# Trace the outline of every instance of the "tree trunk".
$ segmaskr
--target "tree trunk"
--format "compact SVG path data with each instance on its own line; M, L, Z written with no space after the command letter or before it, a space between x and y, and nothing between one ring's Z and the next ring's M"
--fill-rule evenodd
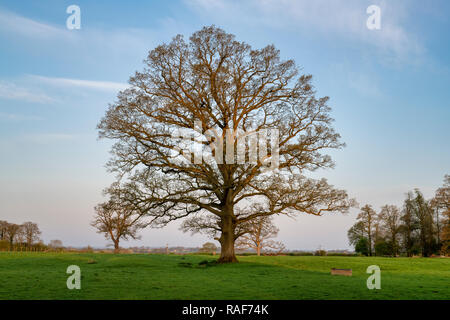
M114 241L114 253L116 254L120 252L119 243L119 241Z
M219 263L227 263L238 262L238 261L235 255L234 245L235 239L234 230L235 232L235 226L233 222L233 219L231 215L228 215L221 218L221 226L222 232L219 241L221 245L221 254L218 260Z

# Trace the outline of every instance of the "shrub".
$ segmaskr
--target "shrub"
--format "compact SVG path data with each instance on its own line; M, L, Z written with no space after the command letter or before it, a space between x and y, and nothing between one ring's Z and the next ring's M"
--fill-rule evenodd
M9 250L9 242L5 240L0 240L0 250L3 251Z
M315 255L311 252L291 252L287 254L290 256L311 256Z
M324 250L316 250L314 254L316 256L326 256L327 254L328 253Z
M374 245L375 253L376 256L387 256L392 255L391 243L390 245L390 243L383 240L380 240Z
M363 237L359 239L355 246L355 252L359 253L363 255L368 256L369 252L369 243L367 238Z

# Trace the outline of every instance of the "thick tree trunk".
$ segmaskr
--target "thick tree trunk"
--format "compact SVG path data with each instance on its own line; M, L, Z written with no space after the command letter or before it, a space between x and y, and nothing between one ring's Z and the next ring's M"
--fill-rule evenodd
M261 247L259 244L257 247L257 256L260 256L261 254Z
M222 217L221 221L221 225L222 233L219 239L221 246L221 254L218 260L219 263L227 263L238 262L238 261L235 255L234 244L235 240L235 236L234 232L235 230L235 226L231 215Z

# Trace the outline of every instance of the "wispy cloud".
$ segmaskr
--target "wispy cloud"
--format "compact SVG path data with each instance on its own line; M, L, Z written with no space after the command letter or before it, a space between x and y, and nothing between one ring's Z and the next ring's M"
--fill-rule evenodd
M36 144L49 144L59 142L64 142L73 141L77 139L78 135L73 134L59 133L37 133L35 134L29 134L22 136L22 140Z
M83 96L100 93L116 93L130 86L126 83L107 81L99 81L83 79L77 79L57 77L51 77L36 75L25 75L9 81L4 80L0 80L0 99L14 100L32 103L45 104L54 104L62 101L73 95L79 96ZM7 115L3 114L2 118L5 119ZM14 116L8 116L11 121Z
M65 78L54 77L50 77L35 75L29 75L30 78L35 80L41 83L47 84L55 86L72 87L78 87L98 90L115 91L119 91L127 88L129 85L125 83L105 81L98 81L77 79Z
M349 72L347 76L347 79L349 87L365 97L379 97L383 94L379 86L374 77L360 72L359 73Z
M166 25L165 24L165 19L161 18L162 27L160 30L131 28L113 28L105 30L93 27L86 31L78 31L68 30L63 22L59 25L55 25L42 21L37 21L0 8L0 34L13 37L15 41L25 46L39 42L39 50L45 51L50 55L58 55L67 57L76 55L77 57L81 54L89 54L94 62L97 59L110 59L114 60L135 59L142 59L149 48L149 44L164 37Z
M0 98L25 101L36 103L52 103L56 101L55 99L41 92L28 88L18 86L13 83L4 81L0 81Z
M296 1L286 0L250 0L246 1L226 0L184 0L186 4L199 13L219 20L224 19L252 25L262 25L289 30L303 30L309 33L321 33L326 36L350 38L380 50L381 54L393 56L400 59L404 59L409 56L415 56L423 54L424 48L418 40L403 24L407 17L407 8L400 2L387 2L378 0L372 1L350 0L345 1L327 0L300 0ZM368 16L366 12L367 7L372 4L378 4L381 9L381 19L382 23L381 30L367 30L366 23Z
M67 37L71 33L66 32L62 29L45 23L36 21L13 13L8 11L3 10L2 11L0 7L0 30L5 31L9 31L13 30L14 33L29 37L37 38L46 38L58 36L58 37L62 36Z
M41 117L33 115L27 115L23 114L9 113L0 112L0 120L13 121L13 122L24 121L40 121L45 119Z

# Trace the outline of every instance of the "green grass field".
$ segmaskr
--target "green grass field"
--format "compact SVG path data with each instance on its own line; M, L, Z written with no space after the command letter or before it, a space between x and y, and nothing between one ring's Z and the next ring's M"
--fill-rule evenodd
M290 256L253 256L239 257L240 263L228 265L199 265L203 260L214 261L213 257L193 255L179 256L132 254L128 255L53 253L10 253L2 252L0 256L0 299L446 299L450 299L450 259L436 258L394 258ZM66 286L67 277L66 268L73 263L81 268L81 290L68 290ZM378 265L381 269L381 290L367 290L366 283L368 276L365 269L370 265ZM329 275L332 267L353 269L353 277L335 276Z

